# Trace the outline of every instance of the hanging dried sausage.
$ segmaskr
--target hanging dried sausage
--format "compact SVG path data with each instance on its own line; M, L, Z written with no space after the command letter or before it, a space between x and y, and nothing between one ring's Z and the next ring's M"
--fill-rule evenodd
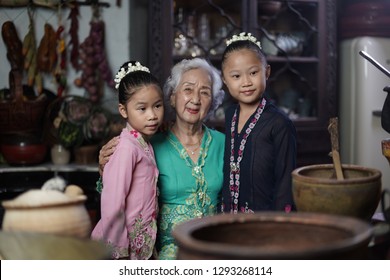
M12 70L16 70L23 71L23 66L24 62L22 50L23 48L22 42L19 37L16 30L14 23L11 21L6 21L2 26L2 36L7 49L7 57L10 62Z
M52 26L47 22L44 27L44 34L40 42L38 49L37 61L38 67L40 71L49 73L53 70L57 60L57 55L56 51L57 39L56 33Z

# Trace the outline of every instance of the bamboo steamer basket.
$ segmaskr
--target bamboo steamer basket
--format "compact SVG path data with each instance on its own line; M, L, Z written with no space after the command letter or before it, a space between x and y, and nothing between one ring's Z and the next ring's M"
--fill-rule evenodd
M78 191L74 187L63 192L50 189L46 190L38 189L33 189L23 193L12 200L4 201L2 204L5 210L2 227L3 231L17 231L47 233L64 236L83 238L89 237L91 230L91 222L85 204L87 197Z

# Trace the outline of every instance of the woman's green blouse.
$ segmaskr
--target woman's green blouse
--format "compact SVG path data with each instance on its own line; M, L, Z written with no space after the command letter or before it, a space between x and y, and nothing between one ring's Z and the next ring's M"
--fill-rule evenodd
M159 171L158 185L159 189L159 204L160 206L158 223L158 232L156 248L159 259L176 259L177 247L171 233L173 228L179 223L195 218L211 215L216 213L223 181L223 163L225 136L220 132L204 127L205 131L199 151L200 155L196 164L192 161L187 152L173 133L169 131L157 134L152 138L152 142Z

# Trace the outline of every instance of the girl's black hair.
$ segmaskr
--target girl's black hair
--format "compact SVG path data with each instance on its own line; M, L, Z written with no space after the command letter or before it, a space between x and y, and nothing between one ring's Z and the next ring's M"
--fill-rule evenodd
M267 65L267 61L265 53L262 50L257 44L249 40L239 40L233 42L226 47L222 55L221 66L221 70L229 54L235 51L246 49L250 50L256 53L261 61L266 65Z
M144 86L155 85L158 89L162 97L162 91L159 82L155 76L148 72L140 70L136 70L125 75L122 79L119 84L118 91L118 99L120 104L126 104L133 94L139 89ZM126 72L129 68L128 64L131 63L133 66L136 62L134 61L128 61L123 64L119 69L124 68Z

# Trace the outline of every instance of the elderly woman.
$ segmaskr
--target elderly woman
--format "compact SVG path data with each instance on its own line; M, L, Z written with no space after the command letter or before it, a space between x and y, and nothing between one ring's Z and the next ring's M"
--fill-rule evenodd
M179 223L195 218L211 215L216 213L223 181L224 134L208 128L204 122L222 102L224 95L222 89L222 83L219 72L204 59L195 58L188 60L183 60L173 67L171 73L164 86L164 95L166 106L167 118L173 119L173 124L166 132L158 133L151 139L159 171L158 185L160 193L159 198L160 210L158 220L158 228L156 248L159 259L176 259L177 246L171 234L173 228ZM116 140L112 140L100 150L99 162L102 166L107 161L107 157L112 153L112 149L116 144Z

